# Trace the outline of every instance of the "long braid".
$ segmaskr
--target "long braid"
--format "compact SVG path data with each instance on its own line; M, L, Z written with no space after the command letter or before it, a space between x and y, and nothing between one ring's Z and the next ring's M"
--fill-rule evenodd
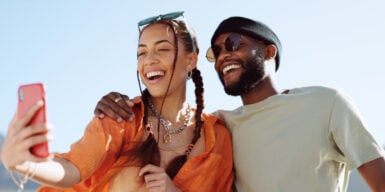
M204 95L203 80L200 72L196 67L192 72L192 79L195 85L196 105L197 103L195 119L196 119L196 127L194 137L192 141L193 144L195 144L199 138L200 137L200 133L203 126L204 122L202 119L202 114L204 107L204 98L203 93Z
M195 123L194 136L186 151L184 155L178 156L173 159L169 164L167 167L166 171L170 178L174 178L180 169L184 164L187 160L188 155L190 154L196 143L200 137L201 135L201 130L203 126L204 122L202 119L202 113L204 106L204 102L203 95L204 91L203 86L203 81L200 72L196 67L192 72L192 79L195 85L195 87L196 103L197 107L195 115L196 122Z

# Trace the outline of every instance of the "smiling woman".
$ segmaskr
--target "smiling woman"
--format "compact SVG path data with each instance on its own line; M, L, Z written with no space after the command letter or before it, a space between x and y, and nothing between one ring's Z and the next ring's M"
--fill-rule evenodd
M177 18L183 17L183 12L177 12L148 18L138 23L140 31L137 52L137 74L142 83L146 86L133 108L136 119L132 121L117 122L110 118L93 118L88 125L84 134L80 140L72 145L69 153L55 154L55 158L39 158L29 154L28 147L35 142L45 142L49 138L37 137L36 133L50 131L46 125L38 125L32 128L25 125L41 106L37 105L33 106L26 115L14 119L10 124L1 154L2 161L6 168L31 177L36 181L45 185L38 191L61 191L63 187L67 191L150 191L154 190L167 191L231 191L233 180L232 145L230 134L221 121L215 116L204 113L203 84L200 72L197 68L197 59L199 51L196 41L185 21ZM195 86L196 108L191 107L186 101L186 84L190 77L193 81ZM113 104L123 104L126 98L116 93L107 97Z

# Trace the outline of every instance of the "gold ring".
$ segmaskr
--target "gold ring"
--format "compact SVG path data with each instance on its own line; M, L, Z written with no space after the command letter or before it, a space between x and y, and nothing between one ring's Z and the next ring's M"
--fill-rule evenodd
M118 97L115 99L114 100L115 103L118 103L121 99L122 101L122 97L118 96L120 97Z

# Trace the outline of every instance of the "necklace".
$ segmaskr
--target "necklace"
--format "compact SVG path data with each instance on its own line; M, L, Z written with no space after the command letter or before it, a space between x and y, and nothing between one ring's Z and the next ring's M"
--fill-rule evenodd
M179 127L173 128L171 128L172 124L171 121L167 120L160 115L160 114L155 107L150 98L148 98L148 103L151 110L156 116L159 120L160 123L164 128L166 132L163 137L163 141L167 144L172 142L172 138L171 136L175 134L178 134L185 130L187 127L191 117L191 108L189 104L186 105L188 105L186 109L184 116L183 114L184 121L183 125Z

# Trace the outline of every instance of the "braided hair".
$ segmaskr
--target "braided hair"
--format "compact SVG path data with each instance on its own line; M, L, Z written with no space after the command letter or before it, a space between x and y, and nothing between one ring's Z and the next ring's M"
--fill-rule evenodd
M184 154L176 157L170 161L165 170L171 179L173 179L184 164L185 163L193 148L201 136L201 132L204 122L202 118L202 114L204 107L204 100L203 96L204 90L202 77L200 72L196 67L192 71L192 79L195 85L196 108L195 117L195 123L194 136ZM144 111L144 115L142 121L143 126L145 126L145 130L148 134L148 138L144 141L136 144L134 147L122 153L126 155L131 159L130 162L135 162L139 166L143 166L147 164L152 164L160 166L160 152L157 141L154 134L151 130L148 119L148 110L145 106ZM159 23L170 26L174 30L175 42L175 54L173 66L173 70L166 94L167 94L174 73L178 52L178 40L182 41L187 52L191 52L196 51L197 55L200 52L197 44L196 38L192 36L185 22L173 20L160 20L151 24ZM149 106L148 99L152 97L146 88L142 93L142 100L146 106ZM137 72L137 76L140 89L141 91L139 76L139 72ZM149 26L148 24L142 31ZM163 102L160 111L162 110ZM158 131L159 129L159 122L158 124Z

